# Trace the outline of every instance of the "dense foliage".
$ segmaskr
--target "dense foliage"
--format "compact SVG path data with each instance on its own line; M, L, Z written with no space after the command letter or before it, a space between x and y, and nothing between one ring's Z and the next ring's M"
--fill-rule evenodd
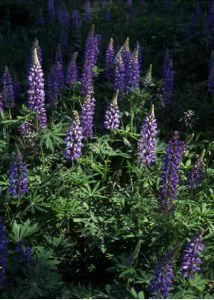
M214 171L213 167L214 149L213 135L214 99L214 1L152 0L102 0L67 1L49 0L2 0L0 4L0 68L1 72L0 103L0 298L7 298L162 298L214 298L214 270L213 247L214 225Z

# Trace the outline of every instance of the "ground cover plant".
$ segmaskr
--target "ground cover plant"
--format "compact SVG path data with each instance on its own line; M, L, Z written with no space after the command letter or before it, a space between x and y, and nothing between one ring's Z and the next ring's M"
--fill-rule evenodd
M154 0L102 0L67 1L47 0L2 0L0 4L0 66L1 74L0 99L0 298L7 298L181 298L195 298L210 299L214 297L214 264L213 253L214 219L213 207L214 201L213 139L214 121L214 1Z

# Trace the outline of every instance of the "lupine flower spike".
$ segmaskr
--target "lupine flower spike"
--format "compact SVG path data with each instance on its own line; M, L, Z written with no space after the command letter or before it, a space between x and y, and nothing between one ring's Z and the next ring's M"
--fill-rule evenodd
M48 0L48 12L50 20L53 21L55 17L55 11L54 0Z
M151 166L155 161L155 157L156 157L155 153L157 140L157 123L155 118L154 109L154 105L152 105L151 113L143 120L143 125L142 123L140 139L138 146L138 155L139 163L142 165Z
M90 0L85 0L84 8L85 10L85 17L88 21L91 17L91 13Z
M68 65L66 75L66 83L69 84L74 84L78 79L78 74L76 62L77 57L78 53L76 52L75 52L72 57L71 60Z
M208 76L208 92L212 94L214 94L214 52L212 51L209 63Z
M18 242L17 240L16 250L20 264L25 265L30 262L31 262L32 259L31 254L31 247L27 246L24 246L23 240L19 240Z
M9 172L9 185L8 190L10 195L14 197L17 197L28 192L28 187L27 170L25 162L24 162L20 153L19 153L15 155L14 155L11 162Z
M122 51L122 47L117 54L116 56L115 63L116 61L115 74L115 78L114 87L115 91L118 90L119 90L121 94L124 91L125 87L125 66L122 57L121 53Z
M0 94L0 113L2 113L4 109L3 98L1 92Z
M7 261L7 242L8 244L6 232L4 225L3 219L0 216L0 288L1 290L4 286L5 281L5 277Z
M107 49L106 51L105 58L105 77L106 79L110 79L113 78L114 74L114 70L115 56L113 40L113 38L111 38Z
M150 283L149 290L154 295L154 299L155 298L165 299L168 296L173 284L172 279L173 281L173 258L172 253L171 255L167 255L163 257L155 269Z
M130 87L135 88L139 87L140 73L139 62L138 58L139 50L139 46L137 46L135 50L132 54L130 60L129 67L128 65L129 70L127 70L127 85Z
M169 106L172 95L174 82L174 75L175 73L173 69L173 63L171 58L170 60L169 52L167 52L165 57L164 70L164 81L162 91L163 103L165 107L167 107Z
M47 121L45 105L45 100L44 81L44 77L43 73L37 54L37 50L35 47L34 52L33 60L34 58L33 64L30 70L30 73L28 77L29 86L28 93L28 105L29 109L37 113L38 123L38 124L41 128L45 128L47 125Z
M105 113L105 117L104 126L106 129L114 130L119 128L120 122L120 111L118 105L118 100L119 90L117 90L113 98L112 102L108 107Z
M200 271L200 267L199 266L202 262L200 255L204 248L202 234L200 234L195 236L186 244L183 255L182 262L182 273L185 279L186 278L191 278L195 275L194 274Z
M57 106L58 102L59 90L59 81L56 75L56 69L55 65L53 66L52 66L49 72L48 77L47 83L48 87L48 91L47 92L48 96L48 100L51 105L53 106Z
M131 52L129 46L129 38L127 38L122 48L121 54L125 69L125 87L126 89L129 85L130 79L130 75L131 65L130 67L131 61L130 62L131 58Z
M34 147L36 143L35 138L33 136L33 125L31 121L27 121L22 124L21 124L19 128L20 130L20 134L23 140L24 145L30 148L34 148Z
M179 180L179 176L178 174L180 162L182 158L182 155L185 149L185 144L179 138L178 132L175 132L173 137L169 141L167 145L166 150L165 156L163 164L161 176L160 187L159 191L160 199L159 208L161 212L167 212L171 210L177 195L177 191Z
M14 86L12 77L7 66L6 65L5 70L3 76L3 90L2 95L3 93L3 98L4 106L7 108L13 108L15 106L14 97Z
M64 156L66 160L76 160L81 156L83 144L82 142L83 136L83 130L80 124L80 121L78 113L75 110L73 113L73 118L70 125L68 130L67 133L65 141L66 145L66 148L64 152Z
M81 27L81 19L79 10L74 10L73 9L71 18L72 20L72 24L75 29L77 29Z
M143 83L144 87L148 87L153 85L152 70L152 64L150 64L149 68L144 78Z
M200 185L202 181L203 173L203 161L205 153L205 151L204 149L201 155L200 155L192 167L189 171L187 177L187 187L190 188L194 188Z
M93 136L93 120L95 109L95 105L96 101L92 94L90 94L86 96L86 99L82 107L82 111L81 122L83 130L83 136L86 138L92 138Z

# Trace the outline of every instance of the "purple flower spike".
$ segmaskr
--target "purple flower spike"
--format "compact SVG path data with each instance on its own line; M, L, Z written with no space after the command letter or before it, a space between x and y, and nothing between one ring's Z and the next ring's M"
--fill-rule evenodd
M69 22L69 16L66 8L63 4L62 6L60 5L57 10L57 18L59 23L61 27L66 27Z
M23 142L26 146L30 148L34 148L34 147L36 143L35 138L33 136L33 125L31 121L28 121L24 122L24 123L20 125L19 130L20 128L20 133L23 140Z
M86 96L86 99L82 107L82 113L81 122L83 130L83 136L86 138L92 138L93 136L93 119L95 111L95 105L96 101L94 97L90 94Z
M204 248L202 234L199 234L192 238L186 245L183 256L182 261L182 273L185 279L186 278L191 278L195 275L194 274L200 271L200 267L199 266L202 262L200 255Z
M138 147L138 155L139 163L142 165L151 166L155 161L155 157L156 157L155 153L157 140L157 124L154 113L154 105L152 105L152 109L150 114L143 120L143 123L141 129L141 133L139 142Z
M81 156L83 144L82 142L83 136L83 130L81 126L80 125L80 121L78 113L75 110L73 113L73 119L67 132L66 138L65 140L66 144L66 148L64 152L64 156L66 160L76 160Z
M0 94L0 113L4 111L4 107L2 94Z
M58 44L55 55L55 61L56 65L58 63L62 65L63 65L63 57L62 53L61 46L62 45Z
M173 284L172 279L173 281L173 260L172 255L168 255L164 256L156 267L154 271L153 276L150 283L149 290L150 291L154 294L154 298L157 298L164 299L168 296Z
M167 107L169 106L172 95L174 82L174 75L175 73L173 69L173 63L169 56L169 52L167 52L165 57L164 72L164 81L162 91L163 102L165 107Z
M58 78L56 78L56 70L55 66L52 66L51 70L49 71L47 84L48 86L48 99L49 103L53 106L57 106L58 102L59 90L58 82Z
M81 23L82 24L79 10L74 10L73 9L71 18L72 20L72 24L75 29L77 29L81 27Z
M159 209L163 212L167 212L171 210L172 208L177 195L177 189L179 181L179 176L178 174L180 162L182 158L182 155L185 149L185 145L184 142L180 141L178 132L175 132L174 136L170 139L167 145L166 150L165 156L163 164L159 191L160 197Z
M19 240L18 242L17 240L16 251L19 257L19 260L20 264L25 265L30 262L32 261L31 252L31 247L27 246L25 248L23 241L24 240Z
M114 77L114 71L115 55L114 46L113 42L113 38L111 38L107 49L106 51L105 58L105 77L106 79L110 79Z
M127 73L127 86L135 88L139 87L140 74L140 70L138 58L139 50L139 46L137 46L135 50L131 56L131 57L128 68Z
M142 46L141 47L138 41L136 45L138 48L138 58L139 68L141 71L142 62L143 58L142 57L142 49L143 51Z
M14 87L13 80L8 68L6 65L3 77L3 98L4 106L7 108L13 108L15 106L14 97Z
M3 220L0 216L0 288L1 290L4 286L5 280L6 269L7 261L7 246L8 242L6 232L3 221Z
M122 47L117 54L115 62L116 62L115 73L115 78L114 87L115 91L118 90L119 90L121 94L124 91L125 87L125 66L122 57L121 53L122 51Z
M122 48L121 54L125 69L125 87L127 88L129 84L130 80L131 73L130 75L131 69L131 52L129 46L129 38L127 38Z
M55 77L57 84L57 86L59 90L63 88L64 86L64 72L62 64L58 63L56 63L55 66Z
M90 0L85 0L84 8L85 10L85 18L86 20L90 20L91 16L91 11Z
M69 84L74 84L78 79L78 74L76 62L77 57L78 53L76 52L75 52L72 57L67 67L66 78L66 83Z
M28 192L28 188L27 171L26 165L23 161L21 154L18 154L13 156L10 166L9 175L9 185L8 189L9 193L12 197L18 197Z
M82 96L86 96L87 94L91 94L93 91L93 76L92 67L89 65L84 65L83 72L82 71L81 88L81 94Z
M66 48L68 44L68 39L67 32L63 29L62 28L60 35L60 42L63 48Z
M204 150L201 155L196 161L190 170L189 170L187 178L187 186L190 190L190 188L194 188L200 185L202 181L203 173L203 160L205 152L205 150Z
M111 104L108 107L105 113L105 117L104 126L106 129L114 130L119 128L120 122L120 111L118 105L118 98L119 90L117 90Z
M38 125L42 128L48 127L47 126L47 121L45 105L45 100L44 81L44 77L43 73L37 54L37 50L35 47L34 52L34 59L32 67L30 69L30 73L28 77L29 88L28 91L28 105L29 109L37 113L38 123Z
M209 63L208 70L209 74L208 72L208 92L212 94L214 94L214 52L212 51Z
M214 24L214 5L213 1L208 1L207 17L205 25L205 26L206 44L208 48L212 48L213 46L213 42Z
M55 16L55 9L54 0L48 0L48 10L49 18L52 22L54 20Z

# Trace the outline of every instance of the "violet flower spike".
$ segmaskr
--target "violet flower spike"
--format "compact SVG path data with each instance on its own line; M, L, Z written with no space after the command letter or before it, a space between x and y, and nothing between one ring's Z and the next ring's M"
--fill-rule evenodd
M0 94L0 112L1 114L4 110L3 98L1 92Z
M16 251L17 255L18 253L18 257L20 264L25 265L32 261L31 252L32 251L31 247L27 246L24 246L23 240L19 240L18 242L17 240Z
M82 24L79 10L74 10L73 9L71 18L72 20L72 24L75 29L79 29L81 27L81 23Z
M69 84L74 84L78 79L78 74L76 62L77 57L78 53L76 52L75 52L72 57L67 67L66 76L66 83Z
M168 61L167 59L167 63L164 66L164 79L162 91L163 102L165 107L167 107L169 106L173 91L174 79L174 75L175 73L173 69L173 63L171 59Z
M105 58L105 77L106 79L110 79L114 77L114 71L115 57L115 53L114 49L113 38L111 38L107 49L106 51Z
M113 98L112 102L108 107L105 113L105 117L104 126L106 129L115 130L119 128L120 122L120 111L118 105L118 100L119 90L117 90Z
M129 38L127 38L122 48L121 54L124 65L125 71L125 88L127 88L129 86L131 74L131 52L129 46Z
M14 86L12 77L7 66L6 65L5 70L3 76L3 89L2 94L4 105L4 107L9 108L13 108L15 106L14 95Z
M58 102L59 90L59 82L57 77L56 76L56 70L55 66L52 66L50 71L49 71L47 83L48 88L47 92L48 96L48 102L53 106L57 106Z
M155 118L154 109L154 105L152 105L151 113L147 116L145 118L142 125L141 130L140 139L138 145L138 160L141 165L150 166L155 162L156 154L155 155L157 140L157 123Z
M82 111L81 122L83 130L83 136L86 138L90 138L90 140L93 136L93 119L95 111L95 105L96 101L94 97L90 94L86 96L86 99L82 107Z
M202 262L200 255L204 248L202 233L194 237L186 244L183 255L182 262L182 267L181 267L184 278L189 279L187 278L191 278L195 275L194 274L200 271L200 267L199 266Z
M135 88L139 87L140 73L139 61L138 60L139 46L137 46L135 50L131 56L130 62L129 65L129 74L127 76L127 86L129 86L133 88Z
M184 142L180 141L178 132L175 132L174 136L170 139L166 147L166 151L162 169L160 184L159 193L160 199L159 206L159 210L162 212L169 212L173 207L174 201L177 195L177 190L179 182L179 176L178 174L180 162L182 158L182 155L185 149L185 145Z
M73 118L70 125L66 135L65 144L66 142L66 148L64 152L64 156L66 160L76 160L81 156L83 144L82 142L83 136L83 130L81 126L80 125L80 121L78 113L75 110L73 113Z
M7 256L7 246L8 242L5 228L4 223L2 217L0 217L0 289L2 289L4 287L6 276Z
M28 91L28 108L33 111L37 113L38 123L39 127L43 128L47 127L47 121L45 105L45 100L44 81L44 77L43 73L37 54L37 50L35 47L34 52L34 61L33 65L30 70L30 73L28 77L29 88Z
M122 57L121 53L122 49L122 47L117 54L115 62L116 62L115 71L115 77L114 88L115 92L117 90L119 90L121 94L124 91L125 87L125 66Z
M58 63L62 65L63 65L63 57L62 53L61 46L59 43L56 49L55 58L55 63L57 64Z
M19 197L24 194L28 192L28 185L27 170L26 165L24 162L20 153L14 155L11 162L9 172L9 185L8 190L9 194L13 197Z
M52 22L54 20L55 16L55 9L54 0L48 0L48 10L49 18Z
M85 0L84 8L85 10L85 18L86 20L90 20L91 16L91 11L90 0Z
M200 155L194 164L193 164L192 168L188 171L187 178L187 186L189 189L194 188L200 185L202 181L203 175L203 162L205 151L206 150L204 150L201 155L201 157Z
M150 284L149 289L149 291L153 293L155 299L156 298L164 299L168 296L173 284L172 279L173 281L173 259L172 255L167 255L163 257L159 263L155 268Z
M34 130L33 129L33 125L31 121L27 121L22 124L21 124L19 128L20 132L20 134L22 138L24 145L30 148L35 148L33 147L37 144L36 143L35 139L33 135Z

